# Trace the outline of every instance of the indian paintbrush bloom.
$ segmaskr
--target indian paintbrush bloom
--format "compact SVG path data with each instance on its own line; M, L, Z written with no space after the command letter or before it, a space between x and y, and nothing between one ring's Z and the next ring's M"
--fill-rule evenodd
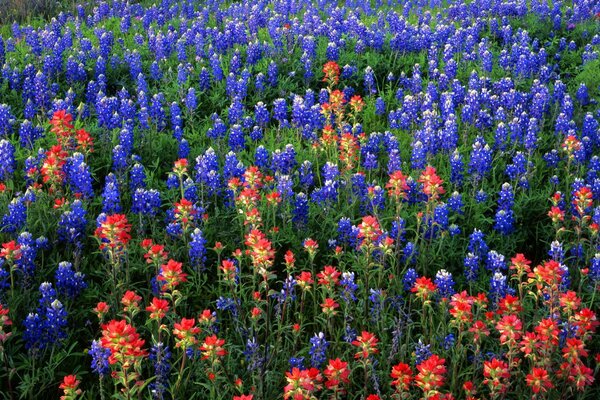
M68 375L63 378L63 382L60 384L59 388L63 390L63 394L60 398L60 400L74 400L82 393L81 389L78 389L80 382L75 375Z
M360 335L351 343L360 349L355 355L356 359L368 360L371 356L378 353L379 351L377 348L378 342L378 338L373 334L367 331L362 331L361 335Z
M437 394L442 385L444 384L446 371L445 360L434 354L426 360L417 365L418 374L415 378L416 385L423 391L426 398L430 398L433 395Z

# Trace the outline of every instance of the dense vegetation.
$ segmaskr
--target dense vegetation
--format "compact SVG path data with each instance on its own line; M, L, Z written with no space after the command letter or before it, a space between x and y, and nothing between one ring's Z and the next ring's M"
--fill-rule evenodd
M158 4L113 1L76 5L73 12L0 26L0 399L66 398L247 399L598 399L600 343L597 332L600 279L600 3L591 0L559 1L299 1L205 2L165 0Z

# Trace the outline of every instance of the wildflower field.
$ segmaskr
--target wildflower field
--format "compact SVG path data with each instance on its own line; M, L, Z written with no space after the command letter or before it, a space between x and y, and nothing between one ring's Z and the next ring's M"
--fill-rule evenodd
M384 399L600 399L599 289L600 285L600 6L599 0L391 0L119 1L90 1L56 17L0 26L0 399L215 399L219 400Z

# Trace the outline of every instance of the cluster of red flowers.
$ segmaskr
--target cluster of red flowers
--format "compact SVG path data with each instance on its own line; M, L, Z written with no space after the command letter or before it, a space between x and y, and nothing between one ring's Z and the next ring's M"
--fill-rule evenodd
M144 348L145 341L141 339L139 334L135 328L124 320L112 320L107 323L102 325L102 332L101 345L111 351L109 358L109 364L119 364L123 370L127 370L133 366L138 366L142 358L147 356L147 352Z

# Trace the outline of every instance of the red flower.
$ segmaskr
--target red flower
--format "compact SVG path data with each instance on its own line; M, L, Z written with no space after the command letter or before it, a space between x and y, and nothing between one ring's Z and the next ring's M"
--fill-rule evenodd
M251 394L247 395L245 395L233 396L233 400L253 400L253 395Z
M382 232L378 221L376 217L372 216L364 216L361 223L358 227L359 231L357 237L363 239L361 246L368 246L374 243L381 236Z
M107 249L125 250L128 243L131 238L130 234L131 226L128 222L127 217L123 214L114 214L110 215L107 215L101 220L100 225L96 230L95 235L101 240L100 249Z
M124 295L121 300L121 302L124 306L124 312L135 312L139 309L139 305L138 303L142 298L134 292L132 291L127 291Z
M326 378L325 386L329 389L331 389L337 392L342 390L338 387L342 384L346 384L349 383L350 368L348 370L348 363L337 358L333 360L330 360L323 373Z
M225 339L219 339L216 335L212 335L205 338L204 343L200 346L200 350L202 353L202 359L210 359L212 363L218 362L218 359L226 355L227 353L223 346L225 343Z
M150 305L146 307L146 311L150 312L150 318L159 320L165 317L169 309L169 304L167 300L154 297Z
M106 302L99 302L94 310L93 310L97 315L99 319L101 321L108 311L110 307L109 306Z
M515 315L504 315L501 320L497 323L496 328L500 333L500 343L503 344L509 343L514 343L520 339L521 335L522 323L520 319Z
M391 385L395 387L396 393L399 393L408 391L413 378L411 369L409 365L404 363L398 363L397 365L393 366L390 375L392 379Z
M319 285L323 285L327 287L327 288L331 288L335 286L339 283L339 276L342 274L334 267L329 265L324 267L324 270L317 275Z
M325 76L322 81L329 83L327 84L334 87L339 81L340 69L339 65L334 61L329 61L323 65L323 72Z
M507 363L496 358L492 358L490 361L484 361L484 367L483 374L485 378L483 382L486 386L487 384L493 394L504 393L507 388L507 381L510 377L509 367Z
M321 305L323 313L327 315L328 316L334 316L336 313L335 309L336 310L339 306L339 305L334 299L330 298L326 298L324 302Z
M173 332L177 339L176 347L181 347L186 349L197 343L196 335L200 332L200 328L196 327L194 318L182 318L179 323L174 323L174 327Z
M20 259L21 255L21 246L14 241L7 242L2 244L2 248L0 251L0 257L4 258L7 263L11 263L15 261Z
M532 388L533 393L546 392L550 389L554 387L551 381L548 373L546 369L534 367L531 373L526 376L526 384Z
M406 182L407 182L407 177L399 170L398 170L389 175L389 180L385 187L388 189L388 194L397 202L403 199L407 199L407 191L410 189Z
M428 302L433 295L437 288L431 279L423 276L416 279L415 283L411 291L411 292L415 293L417 297L423 301L424 303Z
M438 176L435 167L427 166L425 170L419 178L418 182L423 184L423 193L427 195L430 200L436 200L440 195L446 193L442 185L444 181Z
M446 374L445 359L441 358L434 354L417 366L418 373L415 379L416 384L420 387L427 396L435 393L443 384L445 380L444 374Z
M311 272L307 271L302 271L297 277L296 275L296 280L299 286L304 290L309 290L314 281L313 281Z
M158 281L165 282L163 286L163 290L173 290L180 284L187 281L187 274L184 273L182 269L182 263L170 259L167 263L161 266L161 271L158 277L157 276Z
M301 370L298 368L294 367L291 372L286 372L286 378L287 384L284 388L284 399L300 400L305 399L307 400L317 398L313 395L321 388L320 384L323 379L318 369L312 368L305 370Z
M78 395L82 393L82 392L78 387L81 382L77 379L76 375L68 375L63 378L62 382L58 388L62 389L64 394L59 398L62 400L74 400Z
M317 242L310 238L308 238L304 240L303 245L304 249L308 252L309 256L309 257L314 258L315 255L318 248L319 247Z
M452 295L450 303L449 303L451 307L449 311L453 318L452 321L453 324L460 327L464 324L468 323L472 320L473 316L472 308L473 306L473 299L466 291Z
M111 352L109 359L110 364L121 363L123 369L127 369L138 362L148 354L143 348L145 341L141 339L135 328L124 320L112 320L102 326L102 333L101 344L104 348L108 348Z
M490 332L486 325L483 321L479 320L478 320L471 326L473 327L469 328L469 332L473 333L474 339L476 342L480 340L481 336L489 336Z
M361 359L366 360L372 355L378 353L377 345L378 341L377 337L373 334L367 331L362 331L361 335L356 338L352 343L355 346L359 347L360 351L355 354L355 359Z
M11 335L11 332L6 332L4 331L5 327L7 328L12 325L12 322L8 316L9 310L9 309L4 306L5 305L0 304L0 344L7 340Z

